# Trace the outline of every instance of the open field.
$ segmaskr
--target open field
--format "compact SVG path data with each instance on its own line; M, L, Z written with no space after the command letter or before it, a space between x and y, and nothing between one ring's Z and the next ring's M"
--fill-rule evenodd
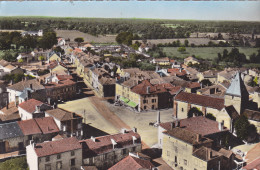
M163 52L165 52L167 56L174 56L182 58L184 58L188 56L194 55L204 59L211 60L217 57L218 52L219 53L223 54L223 50L226 49L230 52L232 48L233 47L193 47L186 47L186 51L187 52L183 53L178 52L178 47L163 47ZM240 52L245 54L248 57L248 59L251 54L256 53L257 55L257 50L258 52L259 48L254 48L238 47L238 48Z
M57 37L62 37L66 39L69 38L72 42L75 38L79 37L83 37L85 42L89 42L102 43L116 43L115 39L116 35L112 35L106 36L99 35L98 37L94 36L93 36L89 34L74 30L55 30L56 34L57 32Z

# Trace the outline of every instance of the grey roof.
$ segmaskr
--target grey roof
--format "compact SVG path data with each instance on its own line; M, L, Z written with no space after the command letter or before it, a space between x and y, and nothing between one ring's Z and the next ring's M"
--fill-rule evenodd
M237 72L235 77L236 78L232 79L231 84L227 90L226 93L227 94L241 97L242 95L243 94L248 93L243 81L241 78L241 76L239 72Z
M10 123L0 124L0 140L6 139L19 137L23 136L23 134L17 122L12 122Z
M26 88L30 88L30 84L32 84L32 89L35 90L40 90L44 89L44 86L40 84L41 83L36 80L36 79L33 79L29 80L21 81L15 84L8 87L6 88L13 90L23 92L24 89Z

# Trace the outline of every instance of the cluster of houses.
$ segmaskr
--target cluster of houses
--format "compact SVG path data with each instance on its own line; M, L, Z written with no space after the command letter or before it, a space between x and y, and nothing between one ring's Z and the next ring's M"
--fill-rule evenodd
M116 105L129 108L134 111L139 112L173 108L173 121L165 122L157 121L158 131L158 146L162 151L162 158L172 169L232 169L236 164L244 161L242 157L238 158L232 151L227 149L222 139L228 137L233 138L236 134L234 124L241 114L245 114L251 124L255 125L260 134L260 114L258 110L260 102L260 92L259 87L252 87L247 85L252 78L260 79L260 72L252 69L239 69L229 68L219 72L210 70L202 72L188 66L192 64L197 64L201 62L193 57L185 58L183 64L169 58L151 59L151 63L158 65L155 71L143 71L138 68L122 68L116 63L105 61L101 62L101 56L90 53L89 49L97 51L102 49L116 51L120 48L124 48L130 53L131 49L119 46L107 47L97 47L90 44L85 44L79 47L70 46L64 39L59 39L58 43L64 51L63 55L50 51L35 51L29 54L20 54L17 59L24 59L23 63L10 63L4 60L0 60L0 75L13 74L23 74L30 75L36 79L25 79L15 84L11 81L8 85L4 81L0 81L0 155L9 152L26 153L29 168L34 170L69 169L108 169L112 170L131 169L157 169L151 158L142 154L142 142L136 128L130 129L122 129L121 133L96 137L86 138L88 132L84 130L83 118L77 114L57 107L57 103L76 98L80 91L77 81L81 77L85 84L94 91L97 96L108 99L113 99ZM196 109L203 114L199 117L189 111ZM148 47L141 45L139 51L145 52ZM38 70L47 70L48 74L40 75ZM209 114L215 117L216 121L204 117ZM202 84L203 80L208 80L212 85ZM165 65L168 69L159 69Z

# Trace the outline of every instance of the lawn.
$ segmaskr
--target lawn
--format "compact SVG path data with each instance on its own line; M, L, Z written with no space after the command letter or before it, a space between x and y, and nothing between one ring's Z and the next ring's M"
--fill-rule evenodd
M181 58L185 58L192 55L199 56L199 57L204 59L211 60L217 57L217 54L220 53L222 54L224 49L226 49L230 52L232 48L232 47L194 47L186 47L186 51L187 52L183 53L178 52L178 47L163 47L163 52L165 52L167 56L172 57L170 56L174 57L173 56ZM245 54L248 57L248 59L251 54L256 53L257 55L257 50L258 52L259 48L252 48L242 47L238 47L240 52Z

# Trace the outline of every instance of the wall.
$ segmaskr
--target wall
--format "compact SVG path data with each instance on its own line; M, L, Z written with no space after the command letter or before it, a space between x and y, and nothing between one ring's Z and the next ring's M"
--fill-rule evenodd
M239 97L229 95L225 95L225 101L224 105L227 106L233 105L237 112L240 114L241 106L241 98Z
M29 113L20 107L18 105L19 116L20 114L21 120L25 120L32 119L33 118L33 114Z
M26 157L28 166L30 170L38 170L38 158L32 145L28 145L26 148Z
M179 101L175 101L177 102L177 111L176 109L177 113L177 117L178 119L182 119L187 118L187 114L189 110L188 109L188 103L183 102Z
M71 151L61 153L61 158L59 159L57 159L57 154L53 155L50 156L50 161L46 162L46 157L43 157L39 158L39 169L41 170L45 170L45 166L46 164L50 164L51 165L51 169L54 170L56 169L56 166L57 162L62 161L62 170L72 170L69 168L73 168L70 165L70 160L74 158L75 158L75 169L80 170L80 168L82 164L82 149L77 149L79 150L75 150L75 155L73 156L71 156Z

